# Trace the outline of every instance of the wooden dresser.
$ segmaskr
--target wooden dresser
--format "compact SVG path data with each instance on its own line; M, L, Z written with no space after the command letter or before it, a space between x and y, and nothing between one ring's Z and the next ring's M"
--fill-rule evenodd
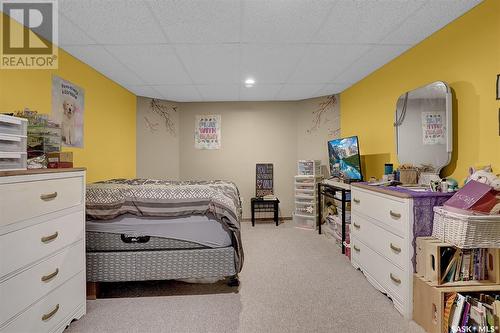
M62 332L72 320L81 318L86 313L85 276L84 216L85 208L85 169L44 169L40 170L0 172L0 332Z
M413 201L411 197L397 193L374 191L368 186L353 184L352 188L351 243L352 265L362 271L371 284L391 298L397 310L407 318L412 318L412 300L413 266L411 260L413 253L413 248L411 244L413 235L412 229L413 223Z

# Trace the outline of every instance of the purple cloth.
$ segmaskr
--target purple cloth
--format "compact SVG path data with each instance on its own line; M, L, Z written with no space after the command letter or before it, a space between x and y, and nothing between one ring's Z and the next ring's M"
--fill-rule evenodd
M413 191L402 187L388 186L384 186L385 190L393 191L408 194L413 198L414 206L413 211L414 215L413 224L413 237L412 241L413 251L412 261L414 270L416 273L416 238L419 237L432 236L434 212L433 209L436 206L441 206L455 193L447 193L427 191Z

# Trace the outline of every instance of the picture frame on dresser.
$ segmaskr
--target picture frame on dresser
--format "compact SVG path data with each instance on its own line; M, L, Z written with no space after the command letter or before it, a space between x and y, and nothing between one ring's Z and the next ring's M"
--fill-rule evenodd
M8 171L0 171L0 295L0 332L61 332L75 319L80 319L86 312L85 230L85 168L73 169L47 169Z

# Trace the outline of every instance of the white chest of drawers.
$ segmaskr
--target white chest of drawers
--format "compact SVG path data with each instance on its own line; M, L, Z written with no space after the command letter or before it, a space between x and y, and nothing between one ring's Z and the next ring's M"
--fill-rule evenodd
M412 290L413 282L413 265L411 259L413 255L412 241L413 237L413 199L409 197L399 196L383 193L358 185L352 185L352 193L351 242L352 264L355 268L360 269L372 285L392 299L395 307L404 317L411 319L412 314L413 296Z
M86 313L85 277L84 215L85 203L85 169L68 169L50 170L0 172L0 332L62 332L73 319L78 319Z

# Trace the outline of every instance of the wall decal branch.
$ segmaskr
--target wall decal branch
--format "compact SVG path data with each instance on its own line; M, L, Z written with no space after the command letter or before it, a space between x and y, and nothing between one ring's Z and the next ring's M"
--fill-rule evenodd
M317 109L312 113L312 123L310 128L306 131L308 135L319 129L325 123L329 122L327 115L329 111L333 111L337 100L336 95L330 95L325 98L319 105ZM334 134L338 129L329 128L329 134Z
M176 134L175 123L173 117L173 113L177 112L177 107L175 106L170 107L161 103L158 99L151 99L150 105L151 111L159 116L164 120L167 131L171 134L175 136ZM153 131L157 130L150 127L151 123L147 120L147 126ZM152 126L155 127L157 126Z
M152 122L146 115L144 118L146 126L152 133L156 132L158 129L159 123L155 122Z

